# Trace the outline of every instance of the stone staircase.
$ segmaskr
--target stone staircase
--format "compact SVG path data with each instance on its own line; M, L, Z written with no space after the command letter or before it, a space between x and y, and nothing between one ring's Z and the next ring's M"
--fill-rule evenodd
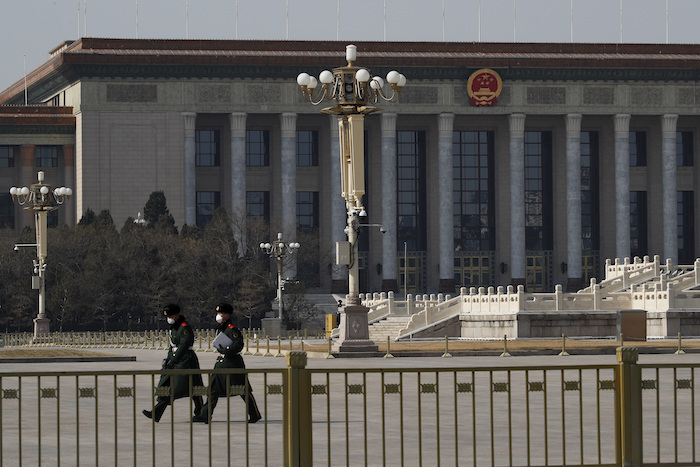
M386 342L387 337L391 338L392 341L396 340L400 331L406 327L411 318L410 316L389 316L385 318L369 325L369 339L375 342Z

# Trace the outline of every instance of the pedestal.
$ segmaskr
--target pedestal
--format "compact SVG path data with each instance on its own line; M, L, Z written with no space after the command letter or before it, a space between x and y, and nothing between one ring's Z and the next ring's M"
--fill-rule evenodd
M33 343L40 343L47 342L49 338L50 330L50 319L46 318L34 318L34 332Z
M368 316L369 308L359 304L351 304L341 308L341 313L339 331L339 337L337 341L334 345L334 350L342 353L349 352L378 352L378 348L376 344L369 339Z
M281 335L282 327L282 323L280 318L264 318L261 320L262 324L262 328L265 335L269 337L278 337Z

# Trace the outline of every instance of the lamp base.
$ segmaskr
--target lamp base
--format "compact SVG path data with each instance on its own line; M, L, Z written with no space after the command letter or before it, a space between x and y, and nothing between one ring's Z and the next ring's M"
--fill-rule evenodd
M282 320L279 318L263 318L261 321L263 331L265 335L273 338L281 336L282 326Z
M338 340L333 346L335 351L343 353L360 352L378 352L378 347L373 341L369 339L368 316L369 308L359 304L351 303L341 308L340 324L339 329L340 334Z
M34 336L32 340L32 344L44 343L48 343L50 336L50 319L46 318L34 318Z

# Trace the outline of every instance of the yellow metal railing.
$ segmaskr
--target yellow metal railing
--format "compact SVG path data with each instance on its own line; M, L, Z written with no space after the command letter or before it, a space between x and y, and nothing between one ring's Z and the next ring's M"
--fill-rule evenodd
M306 352L289 351L286 368L249 370L45 372L0 373L0 465L39 465L47 458L57 465L137 465L163 463L174 465L267 465L276 466L347 465L529 465L645 466L698 465L695 411L695 371L699 364L638 364L636 347L620 347L617 351L618 364L521 366L490 368L307 368ZM210 424L190 423L193 409L192 399L179 399L169 406L159 424L142 416L141 409L152 410L157 396L173 397L169 388L156 388L160 374L202 374L206 385L210 373L227 374L229 394L248 396L244 386L229 385L234 375L246 374L264 419L254 425L247 424L246 406L238 396L221 399ZM193 386L191 377L189 393L208 397L208 386Z

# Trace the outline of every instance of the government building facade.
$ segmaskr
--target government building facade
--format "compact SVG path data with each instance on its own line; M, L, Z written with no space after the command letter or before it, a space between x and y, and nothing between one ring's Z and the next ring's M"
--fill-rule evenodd
M693 264L699 246L697 232L700 174L693 159L700 128L700 45L357 42L357 65L381 76L396 69L409 79L398 99L365 119L366 227L360 229L360 292L454 293L463 287L523 284L528 292L551 291L557 283L572 291L584 287L592 277L601 277L606 258L657 256L677 264ZM45 171L47 184L73 187L74 195L66 207L53 212L48 222L75 224L86 210L109 210L117 226L137 216L153 191L163 190L177 225L205 225L219 205L231 215L241 251L253 251L282 232L286 241L312 236L313 260L295 264L286 273L323 292L347 292L347 270L335 264L335 242L345 241L346 207L340 191L338 119L307 103L296 82L296 75L344 66L345 42L150 40L84 38L55 48L46 63L0 93L0 182L0 225L17 230L34 225L31 217L11 200L8 187L34 184L37 171ZM269 224L265 234L244 227L253 220Z

